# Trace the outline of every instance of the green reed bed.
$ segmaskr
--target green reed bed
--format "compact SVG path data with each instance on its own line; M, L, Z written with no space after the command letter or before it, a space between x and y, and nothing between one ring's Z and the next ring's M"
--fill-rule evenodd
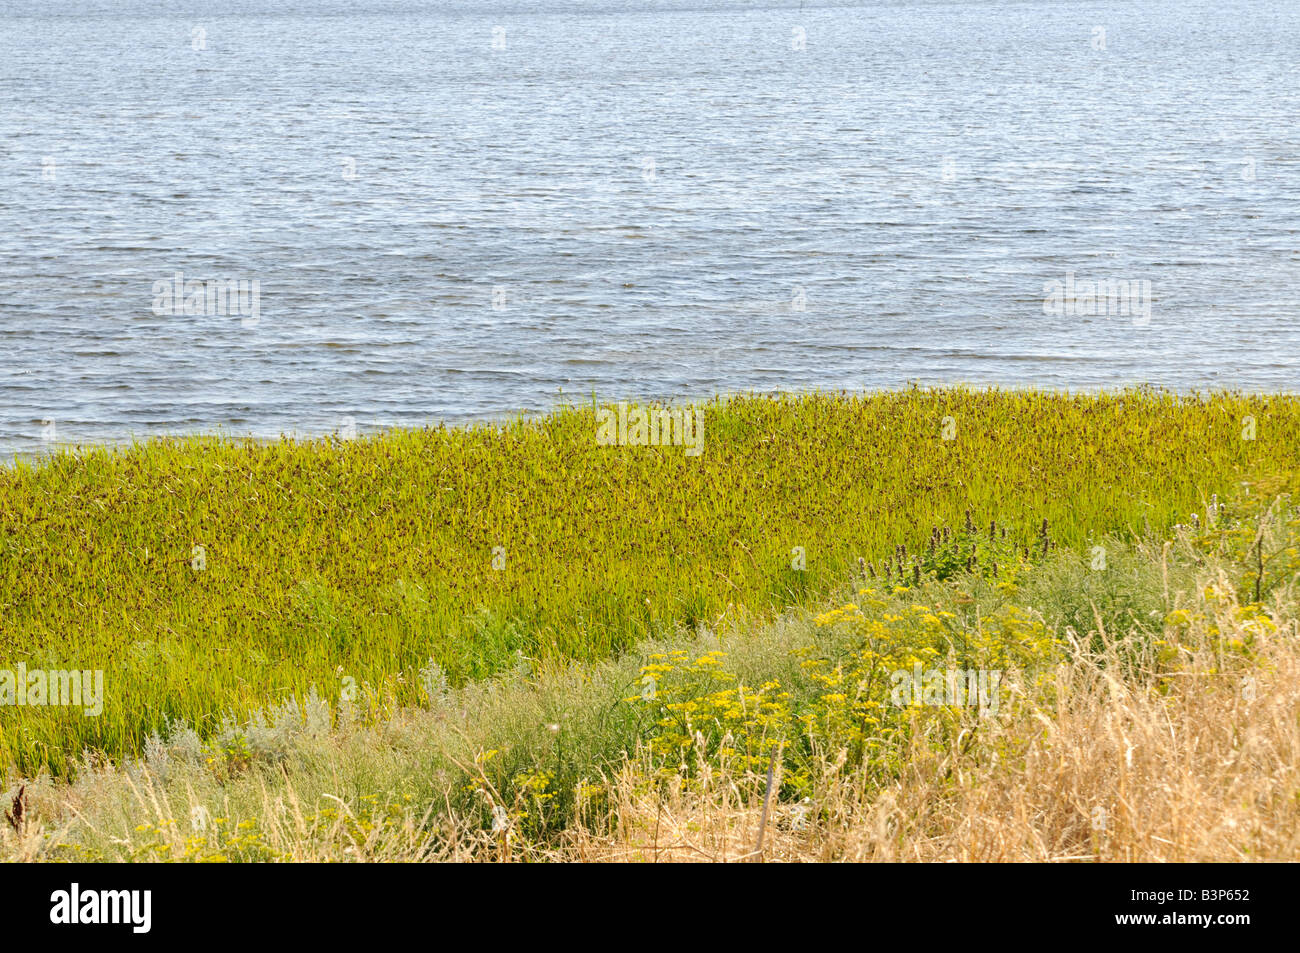
M147 735L178 719L211 733L225 713L237 717L315 688L329 700L351 691L370 708L417 703L431 680L459 683L552 657L601 658L680 625L712 624L731 606L759 614L821 595L865 559L874 571L914 572L908 554L923 552L935 526L994 521L1023 529L1012 546L1039 546L1043 519L1054 543L1076 546L1103 533L1165 528L1258 471L1294 470L1300 455L1300 397L1224 394L1184 397L1148 391L1084 396L1037 391L911 390L858 396L736 397L704 407L704 453L692 457L680 446L600 446L594 408L576 408L502 426L396 431L352 441L259 442L210 438L156 440L125 449L80 451L0 470L0 668L104 670L105 699L98 718L66 707L0 706L0 765L64 772L86 747L116 757L137 753Z

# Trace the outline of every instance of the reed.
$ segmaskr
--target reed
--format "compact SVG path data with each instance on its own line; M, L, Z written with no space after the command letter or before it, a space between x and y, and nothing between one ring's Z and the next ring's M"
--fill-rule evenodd
M1300 695L1300 508L1285 494L1257 500L1215 508L1165 539L1105 540L1107 564L1062 548L1002 579L962 573L884 592L847 580L816 613L794 608L765 624L737 619L596 663L556 662L535 673L510 672L459 688L446 687L425 704L363 725L319 698L279 706L206 742L182 729L150 742L141 761L110 765L89 757L71 781L45 777L16 782L0 794L12 807L0 829L0 859L48 861L743 860L1219 861L1300 859ZM908 664L910 655L956 665L997 665L1006 677L997 707L890 700L888 682L872 672ZM1247 602L1258 583L1263 602Z
M596 407L578 407L499 425L393 431L349 441L253 441L196 437L70 452L0 470L0 667L103 670L106 698L99 718L58 707L0 707L0 762L26 775L70 772L85 748L117 759L140 754L147 737L182 722L209 738L227 720L315 692L332 702L348 697L373 716L423 702L434 684L462 685L507 669L536 670L555 660L597 661L651 638L746 613L760 618L819 598L861 566L893 581L989 566L995 574L1052 546L1079 547L1107 533L1166 529L1263 468L1295 472L1300 461L1300 397L1232 394L1180 396L1151 391L1074 395L1029 391L911 389L900 392L728 398L705 405L705 449L598 445ZM941 525L971 545L942 566L927 555Z

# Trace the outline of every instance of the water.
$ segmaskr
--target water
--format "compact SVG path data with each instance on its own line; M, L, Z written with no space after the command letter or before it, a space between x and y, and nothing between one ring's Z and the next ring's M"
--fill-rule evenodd
M489 2L222 0L201 7L137 0L77 4L0 1L0 456L61 442L115 442L158 432L311 433L496 417L591 398L694 398L722 392L895 387L914 380L1088 389L1146 383L1173 388L1297 389L1300 356L1300 4L1264 2L974 2L759 9L746 3ZM231 314L167 315L154 310L153 284L183 277L258 281L258 321ZM1131 315L1044 313L1046 282L1090 279L1151 282L1149 322Z

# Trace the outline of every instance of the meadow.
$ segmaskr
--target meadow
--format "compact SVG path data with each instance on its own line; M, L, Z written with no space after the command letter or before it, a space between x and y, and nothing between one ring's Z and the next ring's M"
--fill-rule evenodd
M335 722L345 709L373 722L503 672L525 676L574 662L592 664L678 632L771 620L788 608L811 606L850 576L884 588L972 572L997 579L1057 548L1080 551L1104 537L1164 532L1262 472L1296 472L1300 457L1300 397L1224 393L1183 397L1149 390L1081 396L1028 391L912 390L874 394L728 398L705 405L704 452L694 457L679 447L599 446L595 407L576 407L501 425L395 431L352 440L258 442L217 438L161 439L126 448L67 451L0 470L0 666L105 671L104 712L96 719L59 707L0 707L0 763L13 775L72 775L87 751L119 761L143 755L152 737L188 730L207 742L260 712L324 699Z
M3 791L8 823L0 823L0 859L8 861L826 861L1222 861L1300 860L1300 514L1294 475L1257 481L1230 503L1216 502L1166 536L1099 540L1085 553L1061 548L1004 558L996 577L989 566L923 575L920 583L887 585L852 576L810 609L792 608L765 622L740 618L672 633L599 663L561 660L434 692L421 704L372 719L318 697L279 704L206 740L180 726L149 740L142 757L113 764L88 756L70 780L45 777L13 782ZM1002 684L994 698L895 697L896 674L917 666L998 671ZM988 540L960 529L934 548L939 565Z

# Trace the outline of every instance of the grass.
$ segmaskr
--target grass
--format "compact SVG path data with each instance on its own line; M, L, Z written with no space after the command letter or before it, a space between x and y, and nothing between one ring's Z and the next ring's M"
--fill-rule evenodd
M910 390L861 396L742 397L707 405L703 456L688 456L681 447L598 446L594 408L576 408L500 426L391 432L358 440L262 443L202 438L151 441L128 449L75 451L0 471L0 656L4 665L105 671L105 710L97 719L66 708L0 707L0 762L20 774L71 774L86 749L118 760L143 755L147 739L184 723L206 741L260 710L308 703L313 691L335 710L346 695L366 719L425 703L443 681L456 688L504 671L536 673L572 661L594 664L648 641L810 604L866 563L869 575L946 577L977 565L1028 559L1043 542L1080 549L1108 534L1165 530L1262 469L1294 471L1300 461L1300 397L1224 394L1183 397L1148 391L1073 396L1029 391ZM942 548L929 550L936 526L955 527ZM1013 532L980 542L989 520Z
M278 706L205 740L180 727L149 742L142 757L114 765L88 757L70 781L42 776L8 788L15 822L0 828L0 860L218 861L371 860L791 860L1172 861L1300 860L1300 523L1293 474L1257 481L1243 498L1205 509L1167 536L1094 540L1107 554L1061 547L1031 560L923 576L920 585L889 585L852 575L811 611L795 607L766 622L738 613L715 627L676 630L617 657L592 663L558 660L458 687L441 685L423 705L368 719L320 698ZM1006 680L997 706L894 704L887 675L918 658L940 667L998 667ZM934 547L937 563L966 545L952 539Z

